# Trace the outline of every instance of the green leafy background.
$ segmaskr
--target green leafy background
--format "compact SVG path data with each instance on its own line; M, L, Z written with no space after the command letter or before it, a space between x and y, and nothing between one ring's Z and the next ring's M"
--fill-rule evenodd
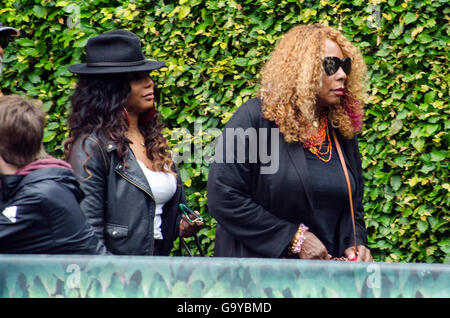
M259 71L282 34L297 24L323 23L338 28L361 50L368 65L370 79L366 109L365 129L359 137L366 183L365 205L369 244L376 260L391 262L450 262L449 211L449 109L449 8L447 0L371 0L316 1L226 0L201 1L197 0L121 0L62 1L40 0L2 0L0 4L0 21L21 29L22 36L7 47L1 87L5 94L17 93L40 99L48 116L44 142L48 153L63 158L63 144L68 132L66 119L70 109L70 97L77 79L67 70L67 65L84 62L83 48L89 38L104 32L119 28L132 30L141 38L145 55L166 61L168 66L153 75L162 90L164 97L159 109L166 123L166 134L177 153L186 154L189 149L207 149L235 110L247 100L255 96L258 88ZM208 255L213 255L215 222L207 212L206 187L209 163L194 157L190 162L179 163L190 205L205 215L206 226L198 233Z

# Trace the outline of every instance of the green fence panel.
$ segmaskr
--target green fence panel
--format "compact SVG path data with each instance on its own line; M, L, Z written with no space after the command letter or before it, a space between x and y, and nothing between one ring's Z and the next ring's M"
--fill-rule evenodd
M0 298L50 298L54 297L97 298L121 297L126 298L146 297L169 298L269 298L310 297L383 298L402 297L406 298L431 297L446 298L450 297L450 265L417 263L390 263L376 262L372 263L300 260L178 257L124 256L20 255L1 255L0 260Z

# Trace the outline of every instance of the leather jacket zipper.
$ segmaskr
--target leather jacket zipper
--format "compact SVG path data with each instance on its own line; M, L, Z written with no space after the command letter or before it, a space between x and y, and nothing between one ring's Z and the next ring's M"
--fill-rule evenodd
M117 173L127 181L137 187L143 191L151 197L155 203L156 203L156 202L153 196L146 190L145 189L134 182L132 181L120 172L116 170Z

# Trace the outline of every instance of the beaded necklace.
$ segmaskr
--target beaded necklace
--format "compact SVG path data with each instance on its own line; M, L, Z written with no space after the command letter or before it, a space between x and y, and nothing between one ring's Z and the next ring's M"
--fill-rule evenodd
M313 136L308 140L303 143L303 147L309 150L321 160L324 162L328 162L331 160L332 152L332 146L329 133L327 116L323 113L320 118L320 124L318 134ZM328 142L326 151L323 152L321 151L322 145L326 138ZM328 158L321 157L328 155Z

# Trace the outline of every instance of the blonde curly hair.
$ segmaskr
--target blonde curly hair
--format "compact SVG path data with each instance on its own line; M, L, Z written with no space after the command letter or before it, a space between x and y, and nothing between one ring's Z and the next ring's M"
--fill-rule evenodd
M361 53L337 30L331 27L316 24L296 26L286 33L276 46L269 60L262 69L260 88L260 95L262 99L262 113L265 118L275 122L283 135L286 142L305 142L315 133L312 123L317 118L316 97L322 83L324 50L326 38L338 44L345 57L352 58L352 70L345 80L345 94L341 99L340 106L330 108L328 112L328 118L333 127L337 128L344 138L352 138L357 131L361 130L365 95L365 86L367 69Z

